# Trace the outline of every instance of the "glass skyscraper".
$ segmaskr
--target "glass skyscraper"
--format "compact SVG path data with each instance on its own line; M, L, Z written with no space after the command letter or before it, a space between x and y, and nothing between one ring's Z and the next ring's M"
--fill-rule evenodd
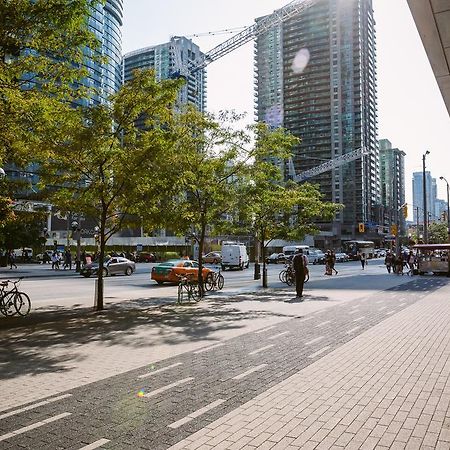
M364 147L367 154L354 161L308 180L319 185L326 200L342 203L346 206L332 224L320 224L327 243L339 246L341 236L345 239L357 237L359 223L366 223L366 235L376 231L379 220L380 193L379 156L377 132L376 49L372 0L320 0L301 13L257 38L255 45L255 68L256 116L259 121L264 121L273 126L283 126L303 141L294 153L294 166L297 173L313 168L326 161Z
M181 91L179 97L179 103L184 104L189 103L194 105L198 110L203 112L206 107L206 71L202 69L192 72L184 74L183 71L179 72L180 64L187 68L192 63L202 55L199 47L189 39L184 37L173 37L169 42L136 50L126 54L123 58L123 77L124 83L132 78L133 71L137 69L154 69L156 78L160 80L178 76L185 76L186 82Z
M86 86L95 88L96 93L82 103L86 105L93 105L106 102L109 96L117 92L121 85L122 36L121 31L123 15L123 4L122 0L107 0L104 4L98 2L93 8L88 20L89 28L95 35L100 43L100 48L101 56L106 58L106 62L100 63L95 61L91 58L93 50L89 49L85 49L86 59L86 65L90 74L82 81Z

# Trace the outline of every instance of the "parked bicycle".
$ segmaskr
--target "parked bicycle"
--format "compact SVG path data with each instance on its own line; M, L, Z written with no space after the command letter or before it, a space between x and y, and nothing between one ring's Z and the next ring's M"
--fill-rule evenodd
M295 284L295 272L291 266L286 264L285 269L283 269L279 274L279 280L289 286L291 286ZM305 278L305 283L308 282L309 278L309 271L306 267Z
M193 279L193 275L177 275L179 279L177 303L180 304L187 300L188 301L194 300L197 303L200 299L200 292L199 287L195 280Z
M7 317L15 315L25 316L31 311L31 302L29 296L25 293L18 290L18 286L22 278L15 281L9 280L0 281L0 313ZM7 289L10 284L12 285L12 289Z
M209 273L205 281L204 286L205 290L208 291L218 290L222 290L224 286L224 278L219 268L219 272L215 272Z

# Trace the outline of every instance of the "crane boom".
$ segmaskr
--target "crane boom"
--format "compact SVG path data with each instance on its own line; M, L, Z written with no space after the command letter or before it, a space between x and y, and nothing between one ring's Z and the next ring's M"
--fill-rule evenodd
M190 68L190 72L195 72L204 68L209 64L215 61L252 40L270 29L293 17L317 2L317 0L293 0L290 3L258 21L254 24L210 50L201 58L197 59Z
M295 174L293 163L291 158L289 161L289 173L293 180L297 182L301 182L307 179L341 166L349 162L356 160L362 156L367 154L362 147L355 150L328 161L318 166L300 173L301 174Z

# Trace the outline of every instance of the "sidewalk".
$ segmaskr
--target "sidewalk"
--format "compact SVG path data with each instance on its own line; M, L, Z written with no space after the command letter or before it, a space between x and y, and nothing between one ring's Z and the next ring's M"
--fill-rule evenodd
M450 443L450 301L450 285L447 284L401 312L389 318L228 414L170 448L174 449L238 449L242 448L277 449L358 449L386 448L397 449L450 449Z
M51 269L51 264L23 264L17 263L18 269L9 269L9 267L0 267L0 279L13 279L21 277L31 278L52 277L71 276L78 275L75 271L75 267L73 264L72 270L66 270L62 269L62 265L60 270L55 270Z

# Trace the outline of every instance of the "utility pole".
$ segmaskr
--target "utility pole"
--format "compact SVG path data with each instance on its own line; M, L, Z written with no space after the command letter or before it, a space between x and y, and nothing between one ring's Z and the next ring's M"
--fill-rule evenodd
M420 239L420 232L419 211L419 207L416 207L416 211L417 231L417 244Z
M424 243L427 244L428 242L428 228L427 224L428 216L427 206L426 191L426 157L430 152L427 150L423 155L422 157L423 161L423 206L424 212L423 210L424 226L424 231L423 235L424 239Z

